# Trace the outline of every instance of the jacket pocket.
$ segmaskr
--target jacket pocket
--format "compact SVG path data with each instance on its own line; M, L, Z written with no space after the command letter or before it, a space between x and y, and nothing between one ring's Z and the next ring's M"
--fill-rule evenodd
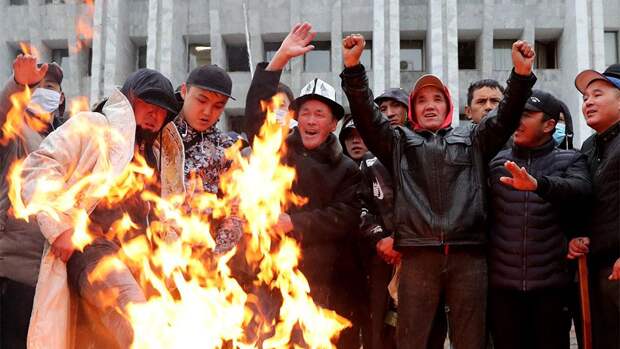
M472 162L471 141L470 137L466 137L451 135L445 138L446 147L445 154L445 160L447 164L458 166L471 166Z

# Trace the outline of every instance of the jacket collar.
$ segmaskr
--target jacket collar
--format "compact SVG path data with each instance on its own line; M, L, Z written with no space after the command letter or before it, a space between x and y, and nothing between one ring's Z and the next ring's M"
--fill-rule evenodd
M520 147L517 145L513 144L512 151L513 155L519 158L523 158L532 157L534 158L543 156L549 153L555 149L555 144L552 138L549 141L542 145L536 148L530 148Z
M306 149L303 145L300 133L296 126L287 138L288 145L297 153L312 157L320 162L327 163L334 163L340 160L343 155L342 148L337 138L333 133L329 135L325 142L315 149L311 150Z
M617 137L620 132L620 122L618 122L612 126L601 134L597 134L595 139L596 139L597 144L603 145L610 142L611 141L616 137Z

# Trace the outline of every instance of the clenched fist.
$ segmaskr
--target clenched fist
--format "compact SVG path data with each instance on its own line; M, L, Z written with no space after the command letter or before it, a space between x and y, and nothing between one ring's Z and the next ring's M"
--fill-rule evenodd
M361 55L365 46L365 41L364 37L360 34L352 34L344 38L342 43L343 45L343 58L345 67L348 68L353 67L359 64Z
M535 52L532 46L528 42L521 40L514 42L512 49L512 58L515 71L518 75L528 76L531 74L535 56Z

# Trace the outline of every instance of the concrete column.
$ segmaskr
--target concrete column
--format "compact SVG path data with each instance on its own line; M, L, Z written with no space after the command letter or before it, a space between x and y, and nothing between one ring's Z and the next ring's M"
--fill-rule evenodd
M93 18L92 62L91 63L90 97L91 103L95 103L104 97L104 66L107 35L107 17L106 13L108 9L108 5L107 1L95 1L94 4L95 8Z
M12 69L12 53L13 51L9 44L3 40L0 43L0 81L4 82L10 77ZM9 21L4 20L0 22L0 33L8 33L8 25ZM2 1L0 4L0 13L7 13L7 10L9 2L7 1Z
M387 17L388 25L388 48L385 53L388 57L388 67L389 71L388 76L388 87L396 87L400 86L400 25L399 2L398 0L388 0L388 19ZM380 91L375 91L376 93L380 93Z
M604 40L604 25L603 0L591 0L590 4L591 6L591 25L592 53L593 67L598 71L602 71L606 68L605 65Z
M249 28L250 38L251 51L252 55L252 63L255 67L256 64L265 60L264 53L264 43L261 34L263 32L261 26L261 10L262 6L260 1L253 1L249 0L251 1L247 1L248 5ZM254 67L252 67L253 72Z
M523 31L521 37L521 39L526 41L530 43L530 44L534 44L535 40L535 16L525 16L523 23L524 25ZM523 13L532 13L530 14L536 13L538 6L538 0L526 0L526 9Z
M210 40L211 48L211 55L212 63L217 65L225 69L227 68L226 56L225 49L226 49L224 41L221 34L220 15L220 0L210 0L209 5Z
M574 87L574 80L577 74L583 70L592 68L590 37L590 33L591 29L589 15L588 0L566 0L566 11L563 38L565 42L563 53L561 56L561 63L566 73L564 76L565 80L563 85L566 86L565 93L567 104L570 109L573 113L573 121L575 132L575 136L574 143L575 147L580 147L584 140L592 134L592 130L587 125L581 111L581 95Z
M67 30L68 35L67 39L69 50L69 58L68 56L70 71L64 72L63 88L67 97L80 96L90 96L90 87L87 83L88 75L89 49L92 45L92 38L87 38L79 37L75 30ZM93 21L93 13L89 13L87 6L76 0L72 0L65 5L67 9L74 21L74 27L77 28L78 22L82 21L86 23L90 23L91 29Z
M290 63L291 67L291 88L295 96L299 96L298 95L302 87L303 82L301 81L301 77L303 69L303 57L293 59ZM301 21L301 0L290 0L290 27Z
M150 0L149 5L147 49L147 67L157 70L170 79L175 85L179 83L183 80L185 73L185 62L186 54L183 32L186 25L186 16L188 3L170 0Z
M477 43L477 67L480 69L482 78L488 78L492 75L493 67L493 26L495 6L495 0L484 0L483 5L483 12L482 31Z
M443 27L442 1L428 1L427 32L425 45L426 55L426 72L437 75L442 79L444 78L443 64L444 52Z
M446 0L445 15L445 22L444 22L446 34L446 69L446 76L445 80L452 94L452 100L454 111L452 123L453 126L457 126L460 121L459 116L459 97L458 93L459 89L458 53L458 29L457 21L458 15L457 0Z
M343 37L342 30L342 0L333 0L331 10L331 53L331 80L330 84L335 87L336 93L336 100L341 103L343 103L342 93L342 89L337 87L340 85L340 79L339 75L343 69L342 38Z
M372 52L373 64L372 68L373 74L373 92L376 94L380 94L385 90L386 64L385 54L386 50L385 37L386 39L386 27L385 18L386 20L385 12L386 14L385 0L373 0L373 48Z
M133 58L134 50L134 46L129 37L129 28L131 17L125 15L129 10L128 2L120 0L108 0L106 3L107 7L105 23L106 36L104 58L104 81L103 85L104 89L104 96L108 96L118 86L122 85L128 76L134 69L134 62Z
M42 30L44 30L40 23L40 19L42 16L42 6L44 6L43 0L30 0L28 3L28 7L29 15L27 20L29 21L29 40L34 52L38 53L39 61L45 62L49 62L51 58L51 50L42 42Z

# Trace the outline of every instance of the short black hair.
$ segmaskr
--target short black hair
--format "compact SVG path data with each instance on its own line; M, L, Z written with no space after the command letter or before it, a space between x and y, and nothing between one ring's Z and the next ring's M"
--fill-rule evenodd
M498 89L503 95L505 90L503 86L497 81L493 79L485 79L477 81L470 84L468 88L467 97L467 106L471 106L472 101L474 92L484 87L487 87L493 89Z
M281 93L280 92L285 94L289 100L289 102L292 102L295 98L293 93L289 86L280 82L279 84L278 82L277 93Z

